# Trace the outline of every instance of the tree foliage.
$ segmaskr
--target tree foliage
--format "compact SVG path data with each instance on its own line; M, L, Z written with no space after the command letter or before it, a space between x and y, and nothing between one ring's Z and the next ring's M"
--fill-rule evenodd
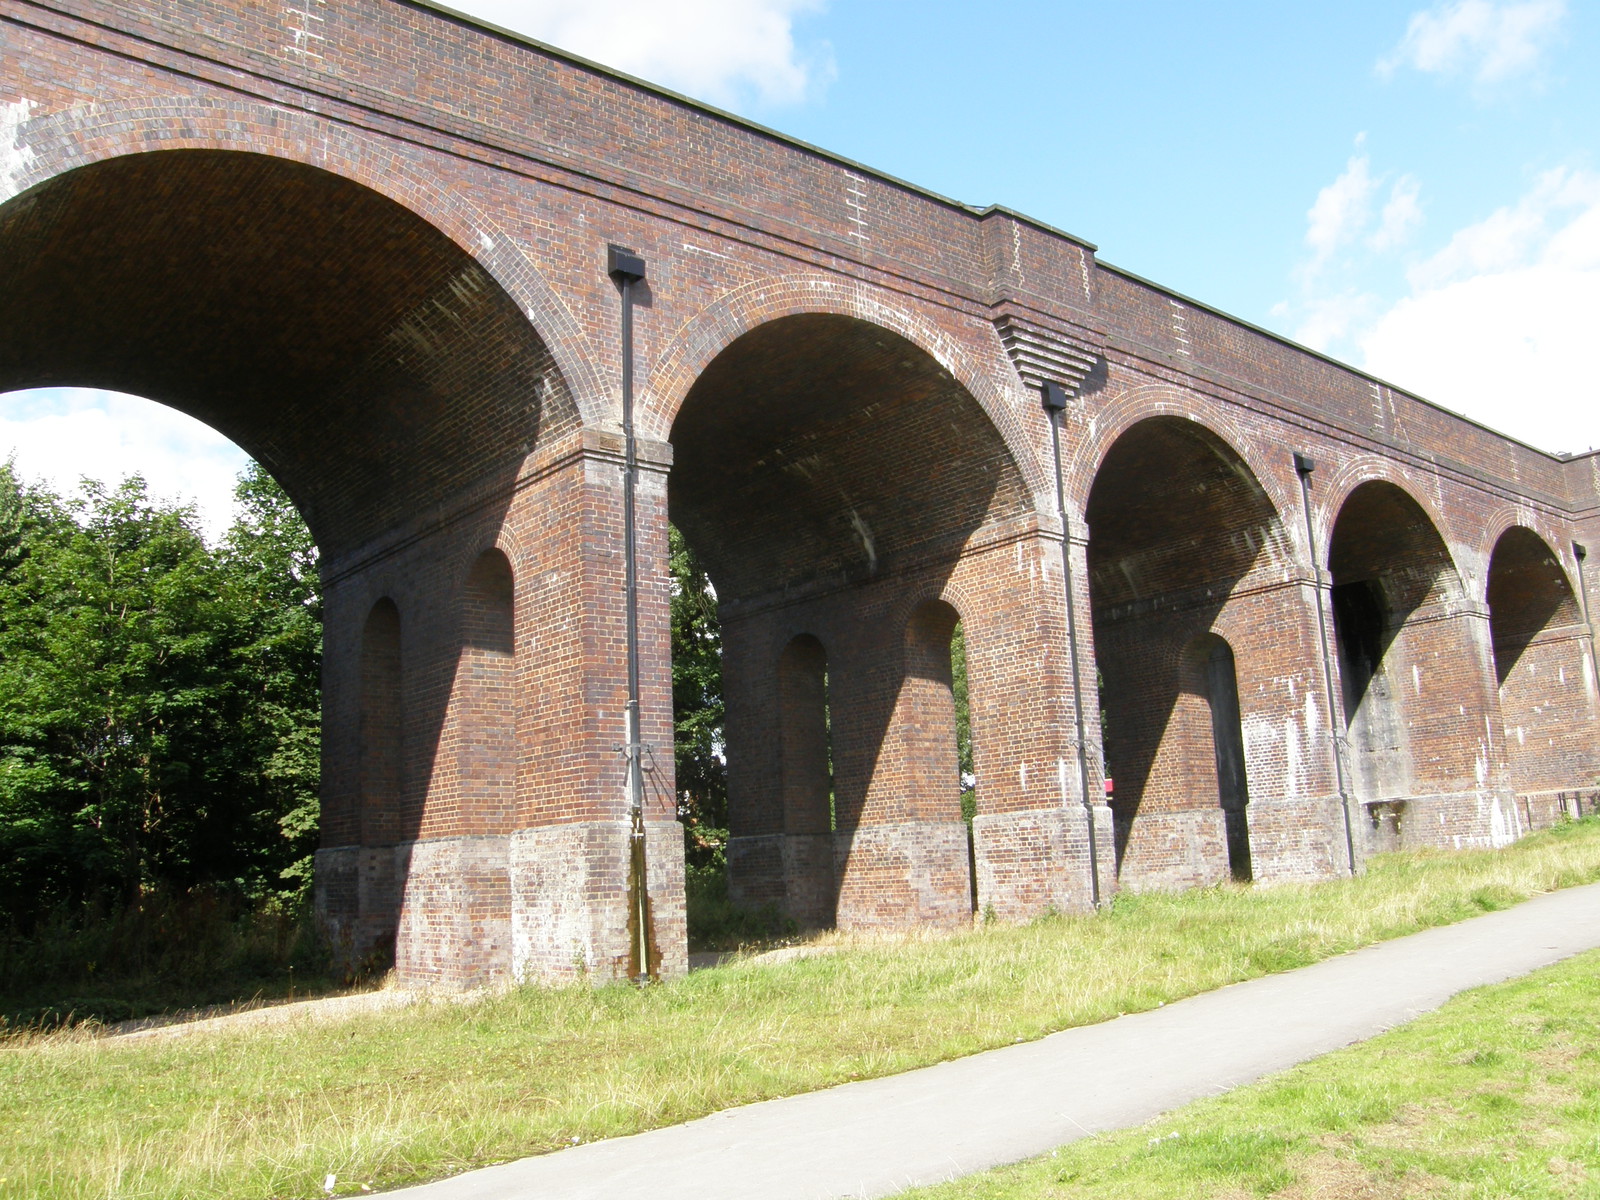
M951 641L952 675L952 689L956 723L958 771L963 819L970 825L977 812L976 781L971 732L966 643L962 624L958 620L953 631Z
M723 757L725 709L722 692L720 628L715 591L702 565L676 527L669 527L670 568L672 583L671 616L675 757L679 815L685 825L687 854L691 866L719 866L727 828L727 784Z
M316 818L321 617L313 546L287 498L258 466L240 480L238 519L220 547L207 547L192 509L157 502L136 475L112 491L88 481L69 499L21 483L9 465L0 469L0 921L23 931L45 909L90 904L122 908L154 890L211 886L253 901L303 891Z

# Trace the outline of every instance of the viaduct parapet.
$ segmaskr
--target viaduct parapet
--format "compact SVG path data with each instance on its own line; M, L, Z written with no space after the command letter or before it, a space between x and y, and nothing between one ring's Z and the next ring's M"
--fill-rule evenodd
M326 593L323 816L316 889L322 919L349 955L389 952L407 984L630 974L632 794L625 746L640 745L647 895L663 972L685 969L683 840L675 816L667 551L670 518L706 563L723 613L733 896L819 926L897 927L1080 909L1118 889L1330 878L1389 846L1495 846L1594 802L1599 767L1588 545L1600 538L1598 460L1545 454L1098 260L1094 246L1006 210L969 208L643 84L427 5L399 0L0 0L0 388L87 385L146 395L208 422L266 465L298 503L322 551ZM630 735L621 307L608 247L643 260L632 302L639 727ZM958 621L966 647L978 810L969 830L960 811L950 651ZM1064 530L1044 384L1057 384Z

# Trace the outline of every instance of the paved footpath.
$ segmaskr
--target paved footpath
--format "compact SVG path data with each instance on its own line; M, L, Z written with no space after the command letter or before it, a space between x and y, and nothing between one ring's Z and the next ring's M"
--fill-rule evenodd
M499 1165L396 1193L408 1200L776 1200L882 1196L1029 1157L1086 1135L1135 1125L1195 1099L1219 1093L1406 1022L1468 988L1506 980L1600 945L1599 883L1541 896L1514 908L1384 943L1311 966L1227 987L1156 1009L915 1071L721 1112L686 1124Z

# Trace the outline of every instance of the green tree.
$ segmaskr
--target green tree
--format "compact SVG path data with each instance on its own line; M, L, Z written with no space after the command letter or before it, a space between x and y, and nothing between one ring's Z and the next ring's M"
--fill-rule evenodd
M671 617L676 772L679 816L685 823L686 851L691 866L704 868L721 865L727 827L727 784L723 757L725 710L722 692L720 629L715 591L702 565L676 527L669 527L670 566L672 582Z
M958 620L951 637L952 689L956 722L959 782L961 791L961 807L964 820L970 825L977 812L976 782L971 733L966 644L962 625Z
M287 494L259 464L252 462L235 489L236 515L222 550L251 638L238 649L237 665L248 702L249 724L259 797L251 818L263 850L250 886L258 893L302 894L309 888L319 813L322 602L316 545Z
M258 467L238 487L239 516L221 548L207 547L192 509L153 502L137 475L111 491L87 481L70 501L19 483L9 466L0 472L0 904L13 927L24 928L43 910L92 901L110 908L134 906L153 889L180 893L204 884L251 903L304 892L316 820L321 616L314 547L286 497Z
M190 879L205 871L204 851L218 839L212 827L228 805L222 779L231 773L228 735L235 712L226 665L230 630L225 580L206 548L190 509L156 506L136 475L112 493L90 482L65 506L42 494L22 492L26 533L0 602L0 726L4 731L0 797L7 837L24 870L6 882L39 889L32 899L75 899L111 893L131 902L157 878ZM59 868L37 876L47 862Z

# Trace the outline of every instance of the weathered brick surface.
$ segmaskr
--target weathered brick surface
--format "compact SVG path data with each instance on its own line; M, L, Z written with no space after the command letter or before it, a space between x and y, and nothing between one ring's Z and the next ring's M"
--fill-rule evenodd
M666 527L670 515L705 558L724 604L734 893L824 925L961 924L978 908L1009 919L1089 903L1090 811L1103 891L1206 883L1230 873L1229 822L1247 831L1251 875L1260 882L1322 878L1347 868L1346 811L1357 860L1388 845L1491 845L1594 804L1599 776L1592 613L1600 584L1576 547L1600 545L1600 455L1565 460L1522 445L1098 261L1092 246L1001 209L973 210L418 3L328 0L273 6L226 0L0 0L0 388L79 383L142 393L208 420L270 466L305 513L325 556L324 805L316 903L351 958L394 957L406 982L447 984L626 972L625 645L618 293L603 269L608 242L642 254L649 274L637 311L641 663L652 901L666 970L683 969L682 853L673 817ZM949 670L949 629L960 619L968 649L978 806L971 843L959 814ZM1033 388L1045 376L1073 386L1064 439L1067 530L1056 512L1049 428ZM1068 537L1086 704L1079 746L1066 634L1060 539ZM1291 451L1316 460L1306 513ZM1231 693L1208 671L1220 644L1233 656ZM1321 657L1319 609L1332 644L1332 679Z

